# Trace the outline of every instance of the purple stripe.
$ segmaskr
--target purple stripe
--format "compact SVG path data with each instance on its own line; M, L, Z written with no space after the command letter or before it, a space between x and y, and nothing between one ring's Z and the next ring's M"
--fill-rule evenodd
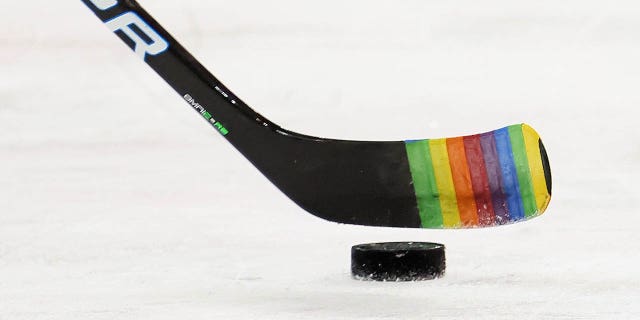
M485 133L480 136L481 145L483 152L492 199L494 210L496 217L496 223L500 224L509 223L509 213L505 195L502 186L502 171L500 165L495 139L493 132Z

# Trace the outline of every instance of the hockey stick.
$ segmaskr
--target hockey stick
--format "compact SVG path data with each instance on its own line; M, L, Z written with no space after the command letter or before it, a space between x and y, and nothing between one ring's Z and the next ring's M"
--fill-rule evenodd
M491 226L525 220L542 214L551 199L551 175L545 150L537 133L529 126L521 124L478 135L453 138L414 141L378 142L331 140L303 135L283 129L251 109L216 79L166 31L135 0L82 0L101 20L127 44L217 130L286 195L305 210L321 218L341 223L375 226L425 228L458 228Z

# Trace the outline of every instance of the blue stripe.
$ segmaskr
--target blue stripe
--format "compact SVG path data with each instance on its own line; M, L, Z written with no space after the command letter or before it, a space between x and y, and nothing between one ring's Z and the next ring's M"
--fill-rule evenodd
M495 131L496 148L497 148L503 180L503 191L507 198L507 202L511 221L516 221L524 219L524 210L520 193L519 183L515 164L513 156L511 141L509 134L508 128L504 128Z

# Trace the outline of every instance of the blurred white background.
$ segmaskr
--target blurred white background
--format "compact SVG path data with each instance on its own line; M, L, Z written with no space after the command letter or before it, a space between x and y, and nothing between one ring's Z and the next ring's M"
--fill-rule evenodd
M4 1L0 17L0 319L532 319L640 319L639 192L640 131L637 127L640 74L640 5L635 1L435 1L431 0L273 1L141 1L142 5L220 79L254 109L286 128L308 134L344 139L391 140L453 136L482 132L521 122L530 123L542 136L549 153L554 177L554 198L546 215L526 223L492 229L457 231L405 230L338 225L320 220L297 208L188 107L179 96L108 31L80 1ZM447 245L448 270L445 279L416 283L369 283L349 278L349 249L354 243L395 240L434 241Z

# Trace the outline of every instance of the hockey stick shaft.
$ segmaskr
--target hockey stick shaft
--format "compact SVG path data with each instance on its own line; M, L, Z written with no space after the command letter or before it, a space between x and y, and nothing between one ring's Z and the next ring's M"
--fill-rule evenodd
M136 1L108 0L82 0L105 24L109 29L117 34L126 44L173 88L186 102L203 116L210 124L233 144L237 146L231 136L230 128L241 126L236 122L246 122L246 118L252 119L261 126L279 129L279 127L258 114L237 97L204 67L149 14ZM240 112L243 116L239 117Z

